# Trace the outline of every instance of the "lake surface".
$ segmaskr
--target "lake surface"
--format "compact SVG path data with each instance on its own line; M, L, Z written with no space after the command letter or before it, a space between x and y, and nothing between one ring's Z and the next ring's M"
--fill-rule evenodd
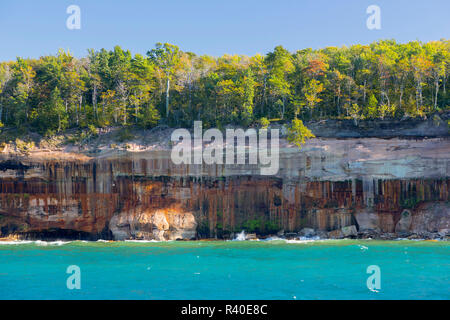
M0 299L284 299L450 299L450 243L446 241L435 242L402 240L394 241L327 240L299 241L274 240L270 241L164 242L40 242L0 243ZM367 286L367 268L372 265L379 266L381 274L381 289L370 291ZM68 290L66 283L71 274L65 273L70 264L80 267L81 289Z

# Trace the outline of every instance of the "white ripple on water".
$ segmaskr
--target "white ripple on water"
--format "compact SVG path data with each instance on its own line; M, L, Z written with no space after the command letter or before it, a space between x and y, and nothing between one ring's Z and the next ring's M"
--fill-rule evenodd
M0 245L14 245L29 244L34 242L32 241L0 241Z
M41 246L45 246L54 245L59 246L71 243L73 241L44 241L39 240L35 241L35 244Z
M45 241L39 240L33 241L24 240L20 241L0 241L0 245L17 245L34 244L40 246L59 246L71 243L72 241Z
M124 240L124 242L135 243L165 243L174 242L174 240ZM107 240L106 242L108 242Z

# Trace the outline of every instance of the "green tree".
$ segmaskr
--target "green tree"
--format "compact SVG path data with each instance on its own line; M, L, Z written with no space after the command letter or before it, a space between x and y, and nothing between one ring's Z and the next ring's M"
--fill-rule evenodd
M18 58L16 63L12 66L14 81L12 93L9 98L9 103L13 106L12 117L14 120L14 124L18 127L28 123L29 114L31 109L31 99L35 85L34 80L36 73L28 61Z
M172 78L179 63L180 59L181 52L178 46L173 45L168 43L157 43L156 48L151 50L146 53L152 61L164 72L166 80L166 118L170 117L169 116L169 101L170 83Z
M66 113L64 104L61 95L60 90L56 86L52 91L50 95L49 100L43 104L38 108L32 111L31 117L30 117L33 121L33 126L37 128L39 132L49 134L53 133L55 131L60 131L66 129L68 125L68 114Z
M320 81L313 79L309 79L311 80L308 80L303 90L305 97L306 102L311 114L311 118L314 109L317 104L318 103L323 100L318 96L324 91L324 87L323 84L319 82Z
M301 150L302 146L306 141L307 140L315 137L315 135L303 124L302 120L295 118L292 122L290 128L289 126L288 131L287 140L292 143L294 143Z
M294 70L294 66L291 54L285 49L281 46L276 46L274 51L268 54L266 58L266 64L269 71L269 75L268 82L271 92L272 96L276 99L281 99L281 104L280 102L281 107L280 114L283 120L286 108L287 101L291 96L291 85L289 81L289 77Z
M371 94L369 98L367 110L367 116L370 118L376 118L377 114L378 104L378 102L374 94Z

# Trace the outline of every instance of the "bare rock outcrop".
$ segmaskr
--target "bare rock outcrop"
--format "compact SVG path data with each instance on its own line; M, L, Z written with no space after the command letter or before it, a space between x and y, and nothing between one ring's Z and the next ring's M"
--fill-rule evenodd
M117 215L113 216L109 223L109 227L113 235L116 240L136 239L145 240L156 240L158 241L184 239L195 239L196 233L197 223L192 212L182 212L172 209L159 210L143 209L139 207L131 211L123 212Z
M397 236L446 237L450 228L449 206L450 196L450 140L442 138L417 140L397 139L386 140L361 138L344 140L328 139L315 139L305 144L301 151L280 140L280 169L276 175L263 176L256 165L175 165L171 160L169 150L134 152L107 152L89 156L75 153L48 154L38 153L25 156L0 154L0 237L11 236L41 238L178 240L197 238L228 238L242 230L260 236L273 235L284 229L283 234L304 236L323 235L335 238L360 236L364 237L391 238Z

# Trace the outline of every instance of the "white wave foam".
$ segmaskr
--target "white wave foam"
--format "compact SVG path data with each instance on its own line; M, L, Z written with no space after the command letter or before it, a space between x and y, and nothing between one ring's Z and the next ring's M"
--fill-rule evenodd
M71 241L44 241L38 240L34 242L36 245L45 246L52 245L59 246L67 244L73 242Z
M32 241L0 241L0 245L14 245L29 244L34 242Z
M266 239L261 239L261 241L282 241L287 240L276 236L273 237L265 238Z
M294 244L303 243L310 243L312 242L323 241L327 239L322 239L318 237L300 237L296 239L287 239L274 236L275 237L270 237L265 239L261 239L261 241L282 241L286 243Z
M17 245L34 244L40 246L52 246L50 245L59 246L64 245L70 243L74 241L45 241L39 240L33 241L25 240L21 240L19 241L0 241L0 245Z
M235 238L235 239L232 240L234 241L245 241L246 239L246 235L244 230L242 230Z
M301 244L317 242L322 241L326 241L323 239L307 239L299 238L301 239L285 240L286 243L291 244Z
M172 242L175 240L124 240L124 242L137 243L161 243Z

